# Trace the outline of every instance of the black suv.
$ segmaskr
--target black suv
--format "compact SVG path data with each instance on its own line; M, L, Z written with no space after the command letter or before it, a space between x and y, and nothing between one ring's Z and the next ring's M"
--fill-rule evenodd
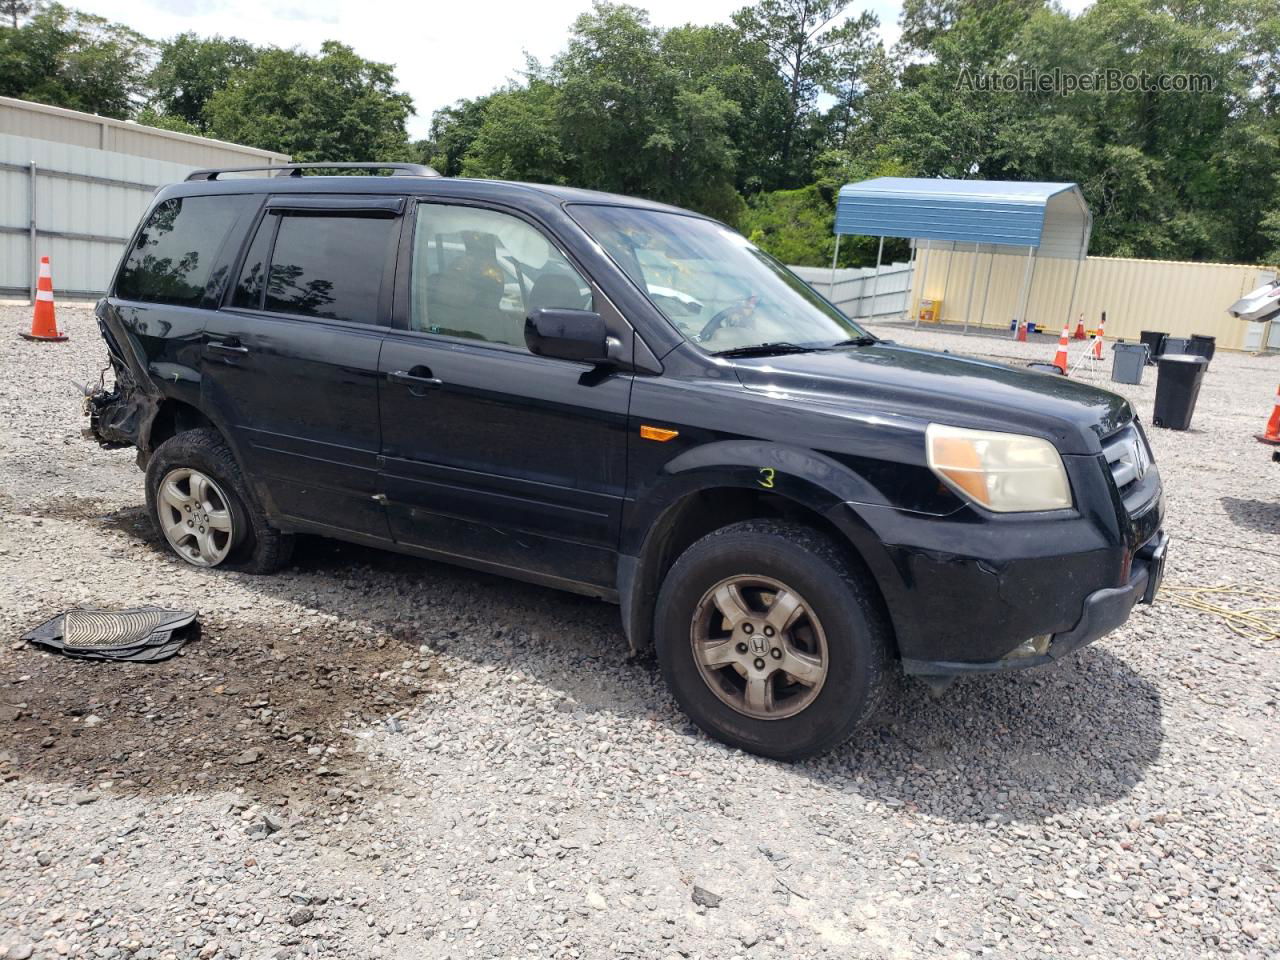
M317 175L296 164L267 175L205 170L157 192L97 313L115 373L115 386L90 397L92 431L103 445L137 447L151 516L173 551L192 565L267 573L287 561L294 533L318 534L463 564L618 602L632 651L655 650L678 703L705 730L728 743L776 758L798 758L835 745L873 710L892 664L938 683L957 675L1049 663L1122 624L1135 603L1153 600L1165 554L1162 486L1142 429L1122 397L1061 377L895 345L870 335L736 232L708 218L656 203L563 187L443 178L426 168L387 164L362 176Z

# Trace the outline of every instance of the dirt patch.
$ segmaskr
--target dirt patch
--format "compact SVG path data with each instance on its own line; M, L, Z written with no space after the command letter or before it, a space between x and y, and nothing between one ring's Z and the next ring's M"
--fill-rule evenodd
M128 534L143 542L159 545L160 540L143 504L122 508L113 508L105 501L98 498L64 495L45 499L30 509L19 512L28 516L69 521L90 521L106 529L117 530Z
M47 497L30 509L18 511L26 515L48 519L79 520L85 519L100 520L104 519L103 515L111 512L105 501L95 497L83 497L71 494Z
M80 789L106 784L119 791L165 793L245 788L250 794L343 802L377 787L377 766L357 751L347 732L373 722L393 723L440 682L437 667L402 638L360 636L339 626L323 633L264 626L255 629L203 617L201 636L175 658L162 664L84 663L25 648L15 651L16 674L0 691L0 767L6 780L59 781Z

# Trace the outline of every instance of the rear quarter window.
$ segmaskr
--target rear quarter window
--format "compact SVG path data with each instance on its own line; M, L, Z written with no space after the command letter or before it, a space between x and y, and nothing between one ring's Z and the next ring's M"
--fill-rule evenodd
M117 279L115 294L120 299L197 307L202 299L220 249L235 221L251 198L245 195L215 196L173 198L162 202L153 209L128 254Z

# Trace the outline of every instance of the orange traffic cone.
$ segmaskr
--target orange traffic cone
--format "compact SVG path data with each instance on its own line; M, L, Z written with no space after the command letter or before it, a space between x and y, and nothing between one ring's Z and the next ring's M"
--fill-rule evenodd
M1103 349L1102 344L1106 318L1105 311L1101 315L1099 326L1095 336L1092 350L1094 358L1098 360L1103 359Z
M1027 328L1025 322L1018 321L1016 325L1016 335L1015 339L1020 342L1027 342Z
M1084 324L1084 316L1081 312L1078 317L1077 326L1073 336L1077 340L1085 340L1087 337Z
M26 339L36 341L64 341L68 339L66 335L59 333L56 324L53 292L49 256L41 256L31 332L19 334Z
M1065 324L1058 342L1058 347L1053 361L1053 365L1059 368L1062 374L1066 375L1068 370L1069 325Z
M1263 434L1256 435L1256 439L1264 443L1280 446L1280 390L1277 391L1276 402Z

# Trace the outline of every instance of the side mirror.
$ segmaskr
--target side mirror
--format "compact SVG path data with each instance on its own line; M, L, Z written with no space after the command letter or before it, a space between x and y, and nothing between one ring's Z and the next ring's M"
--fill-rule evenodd
M612 361L615 353L603 319L597 312L568 308L542 308L531 311L526 318L524 335L527 347L535 355L580 362L599 363Z

